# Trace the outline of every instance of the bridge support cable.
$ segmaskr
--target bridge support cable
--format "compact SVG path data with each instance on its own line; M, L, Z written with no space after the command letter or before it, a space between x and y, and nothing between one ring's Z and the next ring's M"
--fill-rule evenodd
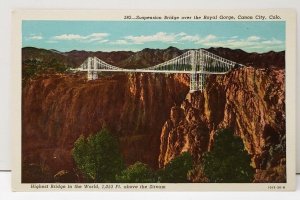
M167 74L174 73L186 73L190 74L190 92L199 91L203 91L205 87L206 79L207 75L212 74L222 75L227 73L231 70L236 66L244 66L234 62L221 57L211 53L203 49L196 50L190 50L174 58L164 62L147 68L131 69L126 69L117 67L109 64L96 57L89 57L76 69L71 69L74 71L87 71L87 80L93 80L98 79L98 72L124 72L133 73L137 72L142 73L163 73Z

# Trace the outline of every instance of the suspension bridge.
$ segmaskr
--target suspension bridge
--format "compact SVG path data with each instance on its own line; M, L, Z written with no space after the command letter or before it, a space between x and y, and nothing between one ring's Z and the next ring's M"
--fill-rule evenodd
M242 65L219 56L202 49L196 50L190 50L172 59L156 65L147 68L131 69L126 69L114 66L107 63L96 57L89 57L77 68L71 70L76 71L83 71L87 72L87 76L88 80L93 80L98 79L98 72L115 72L138 73L165 73L163 74L179 73L184 74L182 73L190 74L190 92L199 91L203 91L205 86L205 82L206 76L211 74L222 75L226 74L234 68L243 66Z

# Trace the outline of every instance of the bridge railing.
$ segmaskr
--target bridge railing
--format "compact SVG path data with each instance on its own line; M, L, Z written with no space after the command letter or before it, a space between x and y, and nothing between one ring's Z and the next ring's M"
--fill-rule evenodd
M206 74L225 74L232 70L236 65L242 66L242 65L219 56L209 52L203 49L197 50L190 50L174 58L164 62L147 68L131 69L126 69L117 67L107 63L96 57L90 57L85 60L76 71L88 71L88 80L98 79L98 72L104 71L119 72L138 72L161 73L190 73L190 91L204 90L205 84Z

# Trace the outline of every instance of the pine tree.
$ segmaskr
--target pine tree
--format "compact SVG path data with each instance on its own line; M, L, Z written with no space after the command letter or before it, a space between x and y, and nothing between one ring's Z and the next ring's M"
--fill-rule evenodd
M74 144L74 147L72 151L72 154L75 162L80 171L84 174L86 178L94 182L115 182L115 175L119 173L123 168L123 163L121 155L119 150L117 141L106 129L102 129L101 131L94 135L90 135L88 138L84 138L84 136L80 136Z
M251 165L251 158L247 151L245 150L243 142L241 138L234 135L232 130L228 129L223 129L216 134L215 141L212 150L204 155L203 158L204 173L208 178L210 182L221 183L247 183L253 181L254 174L254 170Z
M130 166L126 169L121 172L121 174L116 176L116 181L122 183L152 183L156 182L156 177L154 171L146 164L140 162L136 162L136 163Z
M190 170L192 170L193 166L193 160L191 154L187 152L185 152L171 160L163 169L159 171L160 181L166 183L182 183L189 182L187 178L187 175Z

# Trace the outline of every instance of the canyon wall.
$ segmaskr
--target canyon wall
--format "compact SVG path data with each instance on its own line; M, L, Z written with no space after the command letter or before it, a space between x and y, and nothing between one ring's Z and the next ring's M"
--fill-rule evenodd
M47 171L50 177L61 170L76 170L71 155L71 150L76 139L82 134L86 136L93 134L105 127L119 139L121 151L125 160L126 164L132 164L137 161L145 162L155 169L158 165L158 160L161 128L167 119L172 106L179 105L184 99L189 90L185 79L181 76L164 75L136 74L103 75L98 80L86 81L86 74L47 74L31 80L24 86L22 94L22 157L25 180L32 181L29 174L33 171Z
M284 86L285 76L284 69L278 68L256 69L252 67L245 67L237 69L224 76L210 75L207 79L207 83L206 88L203 93L197 92L188 95L180 106L176 106L171 109L169 120L167 120L162 129L159 162L159 166L162 167L172 159L185 151L190 152L196 160L201 161L201 156L212 148L216 131L229 127L233 129L235 134L241 137L248 152L252 157L252 164L257 172L256 182L272 181L277 182L285 181L285 93ZM266 173L270 173L272 171L274 178L265 179Z

